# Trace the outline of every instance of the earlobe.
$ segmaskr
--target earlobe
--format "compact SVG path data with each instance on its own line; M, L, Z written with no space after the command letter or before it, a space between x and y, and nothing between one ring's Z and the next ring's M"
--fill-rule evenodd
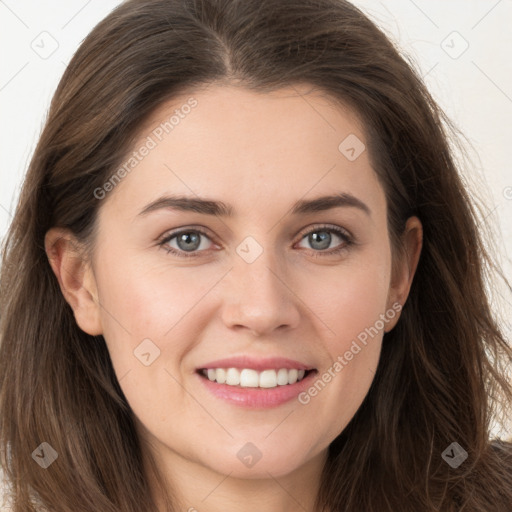
M388 308L392 308L394 304L400 304L402 309L407 300L418 265L423 244L423 233L422 224L418 217L413 216L408 219L402 236L403 250L401 259L393 273L392 280L388 297ZM386 332L392 330L398 321L400 315L396 315L395 319L386 327Z
M61 228L52 228L45 234L45 250L51 267L59 283L60 288L65 299L73 310L77 324L83 331L91 335L99 335L103 333L101 325L100 310L98 299L96 282L91 267L85 259L79 245L71 232Z

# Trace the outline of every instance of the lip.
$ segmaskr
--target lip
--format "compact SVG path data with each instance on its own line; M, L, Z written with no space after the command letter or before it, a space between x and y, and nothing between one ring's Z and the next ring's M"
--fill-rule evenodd
M216 360L208 363L197 368L197 370L206 369L226 368L249 369L253 369L257 371L261 371L271 369L279 369L283 368L287 369L310 370L316 369L314 367L300 362L298 361L280 357L266 358L256 358L248 356L237 356Z
M318 372L314 370L306 374L304 378L300 381L290 385L278 386L274 388L246 388L221 384L210 380L206 377L198 372L196 374L209 393L220 399L225 401L229 404L245 408L256 409L267 409L277 407L296 398L302 392L309 388Z

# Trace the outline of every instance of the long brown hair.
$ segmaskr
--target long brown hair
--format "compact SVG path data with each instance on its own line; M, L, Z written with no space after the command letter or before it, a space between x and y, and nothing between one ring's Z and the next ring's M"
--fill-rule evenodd
M330 446L317 503L319 510L354 512L413 511L512 511L512 454L509 444L491 443L490 422L509 413L512 391L505 365L512 363L512 352L491 309L485 285L492 271L503 277L482 237L487 237L477 205L464 188L450 144L457 132L423 85L419 75L382 32L359 10L344 0L130 0L120 5L88 35L68 65L51 103L49 115L29 167L12 224L4 241L1 266L0 427L1 464L13 492L13 512L43 510L85 512L156 511L144 463L145 450L136 434L133 416L115 375L103 337L81 331L51 269L44 248L44 234L53 226L67 228L88 247L92 247L100 200L95 195L123 161L146 119L157 107L174 96L210 83L231 84L262 92L300 83L309 83L339 102L351 106L363 120L372 164L387 194L389 234L397 250L406 218L416 214L423 222L423 249L410 294L396 328L384 335L380 363L369 393L349 424ZM464 463L454 469L442 455L454 441L469 454ZM51 447L59 457L45 470L35 463L34 452ZM174 509L170 495L167 510Z

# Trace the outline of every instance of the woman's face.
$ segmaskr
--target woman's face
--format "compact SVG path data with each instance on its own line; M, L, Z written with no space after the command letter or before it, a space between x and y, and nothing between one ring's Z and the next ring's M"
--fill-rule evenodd
M329 443L344 429L364 400L377 369L383 333L394 328L411 279L406 271L396 280L391 273L391 250L387 226L385 194L370 164L364 133L357 117L328 103L318 92L299 96L300 86L262 95L243 89L215 86L169 101L155 113L134 148L133 160L111 185L96 193L101 203L92 274L86 284L96 304L96 324L75 309L77 321L85 331L103 334L121 387L135 415L141 432L164 461L184 460L234 477L257 478L285 475L324 455Z

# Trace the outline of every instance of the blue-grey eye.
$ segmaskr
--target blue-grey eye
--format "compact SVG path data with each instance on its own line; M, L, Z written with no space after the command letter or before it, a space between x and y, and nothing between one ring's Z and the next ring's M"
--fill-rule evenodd
M201 235L198 233L190 231L191 232L185 232L178 234L180 235L175 236L179 249L186 251L190 251L197 250L200 244Z
M313 248L320 250L324 250L329 248L332 239L332 235L327 231L317 231L308 235L308 240Z

